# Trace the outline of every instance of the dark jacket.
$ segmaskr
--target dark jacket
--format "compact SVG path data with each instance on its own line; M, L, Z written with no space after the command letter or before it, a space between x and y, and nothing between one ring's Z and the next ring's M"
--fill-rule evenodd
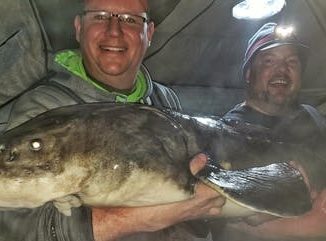
M250 133L253 135L258 135L263 136L275 141L279 141L285 143L291 143L299 146L298 153L304 149L312 154L311 157L317 157L307 160L303 165L311 181L317 189L324 189L326 186L325 178L326 168L326 160L318 157L325 157L324 145L326 125L324 117L319 114L318 111L311 106L301 105L297 106L297 109L287 115L281 116L269 116L259 112L243 103L237 105L223 116L224 121L235 128L240 132ZM223 224L218 223L219 232L213 232L213 241L240 241L244 240L257 241L275 241L280 239L265 238L249 233L244 230L237 228L237 223L226 222ZM318 241L325 240L325 237L302 238L284 237L283 241ZM217 226L212 223L212 229Z

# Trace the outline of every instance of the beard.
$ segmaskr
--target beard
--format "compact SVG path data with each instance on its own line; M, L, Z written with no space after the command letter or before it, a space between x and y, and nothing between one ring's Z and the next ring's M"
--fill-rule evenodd
M249 99L253 100L256 102L260 102L265 104L272 105L279 108L283 107L284 108L292 108L292 107L297 105L298 101L298 96L293 94L285 96L282 101L282 102L276 100L276 98L268 91L258 91L250 87L249 87L247 91L247 95Z
M295 109L298 105L298 93L296 92L282 93L278 97L277 93L273 93L267 89L262 90L256 88L256 84L258 80L255 78L255 74L253 73L254 74L250 77L251 81L247 84L246 89L247 87L247 99L250 100L258 105L263 109L271 110L272 112L281 113L285 112L286 111Z

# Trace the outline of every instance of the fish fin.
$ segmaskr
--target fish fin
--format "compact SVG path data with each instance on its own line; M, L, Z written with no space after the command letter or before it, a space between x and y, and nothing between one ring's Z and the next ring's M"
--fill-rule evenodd
M225 170L217 163L213 163L210 160L207 164L196 176L205 183L225 196L229 200L242 206L255 211L282 217L293 217L301 215L310 210L312 206L309 190L300 172L291 165L287 163L274 163L269 165L236 170Z
M59 198L55 199L53 202L54 206L58 209L58 211L67 216L71 216L71 208L81 206L82 204L81 199L74 195L69 195Z

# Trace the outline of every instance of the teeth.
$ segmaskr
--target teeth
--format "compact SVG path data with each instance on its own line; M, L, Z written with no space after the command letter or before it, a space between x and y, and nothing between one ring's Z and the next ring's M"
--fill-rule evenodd
M285 85L288 84L288 81L281 79L276 79L278 80L274 80L269 83L274 84L281 84Z
M102 49L108 51L116 52L120 52L124 51L124 48L114 47L107 47L101 46Z

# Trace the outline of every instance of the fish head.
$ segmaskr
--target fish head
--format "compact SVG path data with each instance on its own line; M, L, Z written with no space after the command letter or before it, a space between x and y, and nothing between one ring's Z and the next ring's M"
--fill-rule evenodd
M46 126L42 125L36 126L32 122L25 126L24 124L6 133L0 137L0 176L12 177L17 176L21 177L24 176L29 176L34 177L43 173L56 172L61 171L63 167L63 160L69 147L65 147L65 144L69 143L69 129L68 131L69 126L63 125L52 125Z

